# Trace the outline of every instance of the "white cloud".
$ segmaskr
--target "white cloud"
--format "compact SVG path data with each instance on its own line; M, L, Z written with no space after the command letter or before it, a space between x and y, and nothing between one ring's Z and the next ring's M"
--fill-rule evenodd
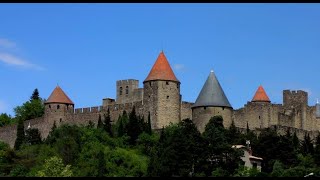
M7 39L1 38L0 39L0 46L6 48L12 48L16 47L16 43L13 42Z
M174 69L179 70L177 71L185 69L185 66L182 64L174 64Z
M0 61L1 61L9 65L11 65L27 68L31 68L39 70L44 70L44 68L40 66L33 64L25 60L8 53L4 53L0 52Z

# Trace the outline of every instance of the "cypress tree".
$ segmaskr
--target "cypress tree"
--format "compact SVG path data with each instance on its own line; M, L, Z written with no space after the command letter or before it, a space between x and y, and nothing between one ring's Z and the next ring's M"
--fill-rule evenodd
M103 123L101 119L101 114L99 114L98 122L97 127L98 128L103 128L104 127Z
M31 98L30 96L30 101L35 100L39 100L40 99L39 94L39 92L37 88L33 91Z
M106 116L104 113L104 128L107 133L112 137L113 137L112 128L111 124L110 111L108 107L107 114Z
M31 145L38 144L40 144L42 142L41 137L39 130L35 128L30 128L32 129L27 129L26 132L26 142Z
M129 115L129 121L126 127L126 128L128 131L127 133L130 137L130 141L129 141L131 145L135 145L136 141L136 140L141 133L141 126L140 128L138 117L136 115L135 108L133 105L133 108L130 114Z
M150 136L152 133L151 122L150 111L148 114L147 130L147 132Z
M17 128L17 139L16 137L14 148L17 150L19 150L20 146L25 142L25 137L24 126L24 122L22 118L19 118Z

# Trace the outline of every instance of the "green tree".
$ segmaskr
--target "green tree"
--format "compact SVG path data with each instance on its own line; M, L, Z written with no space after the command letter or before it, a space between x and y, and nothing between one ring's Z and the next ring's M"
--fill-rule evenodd
M104 126L102 121L101 118L101 114L99 114L98 121L97 128L103 128L103 126Z
M127 131L128 129L127 133L130 138L129 142L131 145L135 145L139 135L142 133L141 125L140 124L137 116L135 111L135 107L133 106L132 110L129 115L129 121L126 127Z
M55 156L46 160L45 163L40 171L38 171L37 176L42 177L71 177L72 175L71 165L68 165L64 166L62 159Z
M112 128L111 121L110 112L109 108L107 109L107 113L108 114L104 115L104 128L107 133L112 137L113 137Z
M21 118L19 118L17 128L17 132L16 137L17 137L15 141L14 148L17 150L19 150L20 146L24 143L25 143L25 137L24 124L24 120Z
M25 121L26 120L33 119L38 117L42 117L44 113L44 100L41 98L39 96L38 90L35 90L32 95L29 101L26 102L22 105L14 108L15 116L21 118Z
M148 116L148 121L147 123L146 134L147 132L150 136L152 133L151 120L150 113L149 111Z
M30 101L35 100L39 100L40 98L38 89L36 88L33 92L31 98L30 96Z
M305 155L309 154L313 155L314 153L314 149L313 144L310 137L308 133L307 132L304 136L304 138L301 144L302 144L301 148L301 152Z
M87 126L89 128L94 128L95 126L95 125L90 119Z
M13 118L9 115L5 113L1 113L0 116L0 127L1 127L11 124L11 123L15 122Z
M101 149L98 154L98 159L99 157L98 162L98 177L103 177L105 175L106 171L106 162L104 153Z
M284 172L284 168L282 163L278 160L276 160L273 166L273 171L272 169L271 176L274 177L280 177L282 176Z
M320 166L320 134L319 132L316 138L315 145L314 153L313 157L317 166Z
M26 136L26 143L30 144L31 145L38 144L42 143L41 136L41 135L38 129L36 128L29 128L31 129L27 129L25 132Z

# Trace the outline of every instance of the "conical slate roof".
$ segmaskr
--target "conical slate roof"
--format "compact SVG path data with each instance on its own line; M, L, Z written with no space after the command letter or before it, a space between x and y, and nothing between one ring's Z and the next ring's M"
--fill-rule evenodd
M270 100L265 91L263 87L260 85L257 90L252 100L252 102L270 102Z
M162 51L159 55L149 74L145 80L144 81L144 82L154 80L167 80L179 82L172 70L172 69L167 59Z
M195 103L192 107L192 108L197 107L207 106L218 107L232 107L229 102L222 88L213 71L211 71L197 99Z
M45 103L45 104L52 103L57 103L70 104L74 104L71 100L58 85L53 91L46 102Z

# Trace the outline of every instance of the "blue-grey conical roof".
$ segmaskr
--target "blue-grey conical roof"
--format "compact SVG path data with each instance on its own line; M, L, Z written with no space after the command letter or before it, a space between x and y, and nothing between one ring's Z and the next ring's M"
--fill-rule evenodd
M232 108L222 88L213 71L211 71L195 103L192 107L192 108L197 107L207 106L218 107L228 107Z

